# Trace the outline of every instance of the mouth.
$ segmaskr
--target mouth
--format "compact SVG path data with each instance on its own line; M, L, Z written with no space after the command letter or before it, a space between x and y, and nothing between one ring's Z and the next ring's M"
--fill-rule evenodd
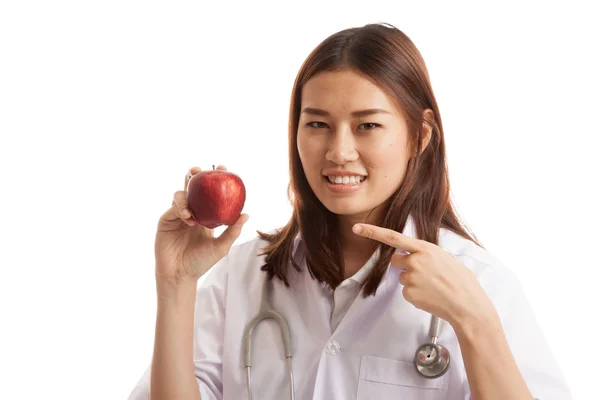
M339 176L341 175L324 175L323 178L327 187L334 192L339 193L348 193L353 192L361 188L363 183L367 178L366 176L358 175L350 176L352 175Z
M359 185L367 179L367 176L362 176L358 175L354 176L347 176L331 175L329 176L323 176L323 178L328 184L336 186L354 186Z

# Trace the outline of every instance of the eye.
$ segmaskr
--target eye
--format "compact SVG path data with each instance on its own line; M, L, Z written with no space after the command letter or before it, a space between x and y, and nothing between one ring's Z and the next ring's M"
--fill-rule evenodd
M327 128L327 124L323 122L319 121L313 121L306 124L306 126L317 129Z
M359 125L359 130L372 130L381 127L381 125L376 123L364 123Z

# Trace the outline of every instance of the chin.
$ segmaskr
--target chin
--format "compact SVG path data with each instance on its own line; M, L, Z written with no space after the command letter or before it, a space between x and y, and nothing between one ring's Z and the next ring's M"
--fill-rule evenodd
M366 202L347 199L327 199L321 203L331 212L337 215L342 215L346 216L357 215L369 212L373 207L369 208L369 206Z

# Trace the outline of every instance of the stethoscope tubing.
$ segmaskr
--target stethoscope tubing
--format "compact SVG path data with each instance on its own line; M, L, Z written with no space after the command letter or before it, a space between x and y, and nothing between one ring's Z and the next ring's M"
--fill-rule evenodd
M295 400L294 380L292 367L291 336L289 327L284 317L273 309L269 301L269 293L268 276L263 283L261 295L261 302L258 314L246 325L244 335L244 362L247 373L247 384L248 400L252 400L251 377L252 351L252 334L257 325L264 320L269 319L273 319L278 323L280 330L284 349L284 353L287 361L290 381L290 399Z
M294 379L292 366L291 333L287 322L283 316L272 308L269 299L269 281L268 277L264 281L261 293L261 301L259 312L245 327L243 340L244 344L244 363L246 370L248 400L252 400L251 374L252 358L252 338L254 330L259 323L267 319L273 319L278 323L280 330L283 344L284 352L287 362L289 373L290 400L295 400ZM445 347L438 344L441 321L439 317L432 314L429 331L430 343L426 343L420 346L415 353L414 364L419 374L424 377L430 379L438 378L446 373L448 369L450 361L450 356L448 351ZM425 348L435 351L435 358L426 362L422 362L419 357L420 353Z

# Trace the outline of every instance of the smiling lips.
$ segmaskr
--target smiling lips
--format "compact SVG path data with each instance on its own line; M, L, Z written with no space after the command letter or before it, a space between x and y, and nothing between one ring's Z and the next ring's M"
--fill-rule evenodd
M367 175L362 175L352 171L330 171L323 175L327 188L336 193L345 193L354 192L358 190L362 187L362 183L367 179Z
M337 175L328 175L327 178L331 184L358 184L362 182L367 177L357 175L353 175L349 176L347 175L343 176Z
M323 176L328 179L330 183L335 184L359 184L367 178L366 174L358 173L354 171L344 170L327 170L323 172Z

